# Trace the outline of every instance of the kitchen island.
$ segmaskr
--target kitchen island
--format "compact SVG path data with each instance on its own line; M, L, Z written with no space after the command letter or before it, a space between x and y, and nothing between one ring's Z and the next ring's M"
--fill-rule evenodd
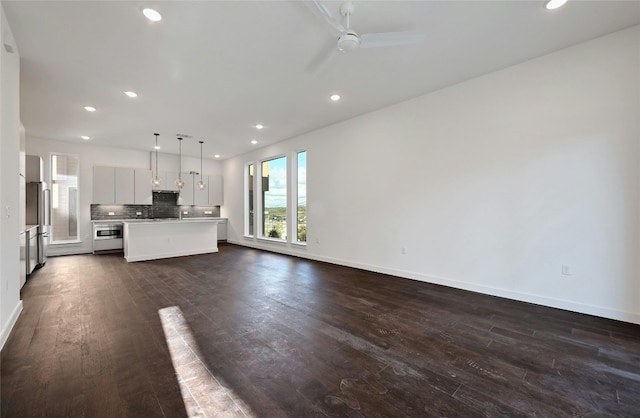
M167 220L144 220L124 221L124 258L129 262L193 255L218 252L217 239L217 228L218 220L208 219L171 219Z

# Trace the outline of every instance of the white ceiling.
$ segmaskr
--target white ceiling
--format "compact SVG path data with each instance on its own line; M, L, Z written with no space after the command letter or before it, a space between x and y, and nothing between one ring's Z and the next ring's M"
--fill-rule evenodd
M199 157L198 139L204 140L205 159L217 154L227 158L380 108L640 23L640 1L571 1L561 9L547 12L542 1L358 1L350 25L360 33L413 30L427 35L424 44L359 50L337 56L329 70L319 75L309 68L335 41L333 34L299 1L2 1L21 56L21 117L29 135L66 141L83 142L79 135L91 135L90 143L140 150L152 150L155 132L159 132L162 152L177 153L176 133L190 134L195 138L184 142L183 154ZM144 18L140 10L150 6L161 12L164 20L154 23ZM328 1L323 2L336 17L341 3ZM337 91L344 99L333 104L328 97ZM133 100L122 94L127 89L140 94ZM91 114L82 109L86 104L98 108ZM267 126L260 132L252 127L258 122ZM259 145L249 144L255 137Z

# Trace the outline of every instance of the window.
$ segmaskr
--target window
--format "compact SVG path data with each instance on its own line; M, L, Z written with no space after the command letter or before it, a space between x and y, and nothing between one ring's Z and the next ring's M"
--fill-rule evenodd
M78 182L79 164L78 156L65 154L51 154L51 177L52 181L51 200L51 239L52 243L59 243L79 240L79 232L78 228L79 220L78 214L79 210Z
M255 165L251 164L246 165L245 178L245 236L254 236L254 166Z
M287 240L287 161L285 156L263 161L261 164L261 180L260 189L262 194L261 205L261 213L262 225L261 236L269 238Z
M297 221L296 230L297 228L296 242L301 243L306 243L307 239L306 220L306 151L297 151L296 172L296 179L297 187L296 191Z

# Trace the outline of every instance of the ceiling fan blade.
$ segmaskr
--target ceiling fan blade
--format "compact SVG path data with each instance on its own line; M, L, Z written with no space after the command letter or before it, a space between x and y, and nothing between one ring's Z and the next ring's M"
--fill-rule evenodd
M409 32L390 32L386 33L375 33L365 34L360 36L360 48L370 48L392 46L416 44L424 42L425 36L423 33Z
M318 18L324 21L332 32L337 35L346 32L344 26L333 17L331 13L324 4L319 1L315 0L305 0L301 2Z

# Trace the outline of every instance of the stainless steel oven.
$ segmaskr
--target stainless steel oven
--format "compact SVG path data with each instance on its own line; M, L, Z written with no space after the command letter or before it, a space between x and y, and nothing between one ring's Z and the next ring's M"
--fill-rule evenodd
M122 222L94 222L93 227L93 252L112 251L121 251L123 248L123 226Z

